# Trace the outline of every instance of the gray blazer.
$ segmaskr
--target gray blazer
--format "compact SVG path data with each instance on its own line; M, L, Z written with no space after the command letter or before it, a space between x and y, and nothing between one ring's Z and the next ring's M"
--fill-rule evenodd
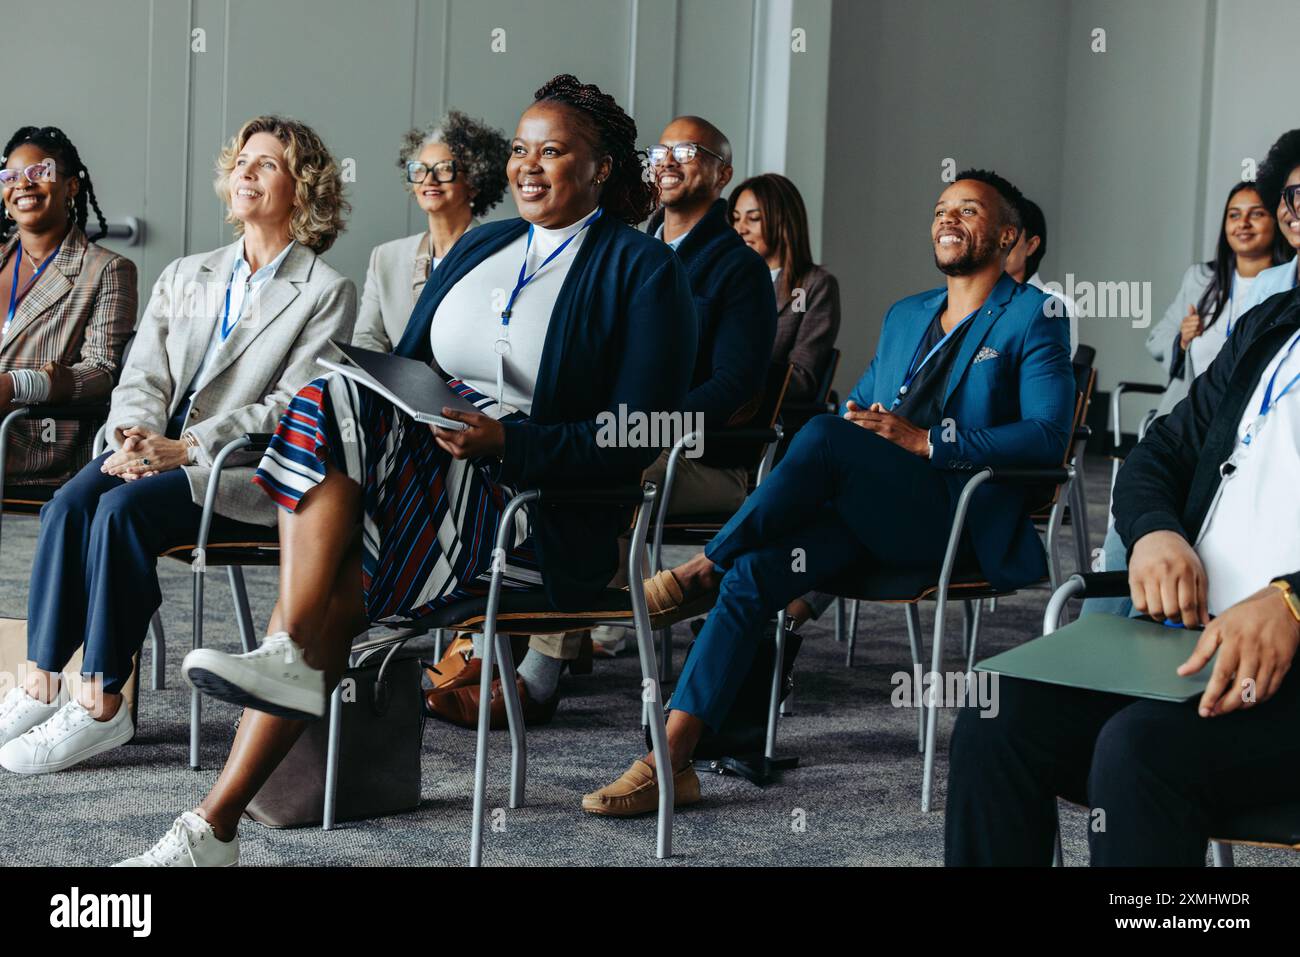
M1153 358L1160 362L1167 378L1167 386L1156 411L1161 415L1166 414L1187 395L1192 380L1204 370L1192 369L1190 361L1179 363L1179 375L1173 375L1173 363L1180 327L1189 306L1194 306L1208 285L1212 276L1210 269L1202 262L1187 268L1177 293L1160 320L1151 329L1146 340L1146 348Z
M368 266L352 342L355 346L390 353L400 341L423 286L423 281L416 282L417 266L421 276L428 276L431 252L421 255L421 241L429 234L422 232L411 236L383 243L372 250ZM480 224L474 217L466 231Z
M381 244L371 251L352 344L377 351L392 352L395 343L400 341L415 303L413 278L416 257L425 232Z
M322 261L307 247L297 242L224 344L208 376L195 392L183 427L199 440L198 464L184 467L194 503L203 504L214 459L223 446L247 432L273 432L296 391L323 372L315 359L331 353L330 339L350 340L356 316L356 286ZM240 245L239 241L220 249L175 260L165 268L154 288L118 386L113 390L105 437L112 450L121 449L116 430L138 425L163 433L200 365L220 313L220 306ZM224 468L215 510L228 518L269 526L277 521L275 504L250 481L260 455L246 454L228 458L227 463L244 467Z
M829 361L840 327L840 300L838 283L835 277L820 265L813 265L802 282L803 294L801 310L795 310L795 297L778 298L778 320L771 361L778 366L789 362L793 367L785 399L795 402L819 401L823 396L817 394L817 387Z

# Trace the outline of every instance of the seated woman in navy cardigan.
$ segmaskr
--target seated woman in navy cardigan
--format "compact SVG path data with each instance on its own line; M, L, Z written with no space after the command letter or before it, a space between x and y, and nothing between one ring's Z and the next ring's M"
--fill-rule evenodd
M185 661L186 676L218 698L248 705L223 772L197 811L183 813L154 848L128 865L226 865L238 861L238 817L311 719L320 716L345 667L351 640L373 622L421 614L487 589L497 520L516 491L546 483L634 483L660 450L598 444L597 415L620 406L646 411L681 409L696 351L696 321L685 273L671 249L630 227L653 209L653 188L641 179L634 122L607 94L563 74L543 86L519 122L506 171L522 218L487 224L466 234L429 279L396 352L430 362L482 411L470 414L446 413L468 424L460 433L419 424L380 398L332 375L307 384L292 402L254 480L280 505L280 596L264 644L251 654L192 653ZM627 516L596 510L547 508L520 522L505 561L508 584L545 587L554 606L572 609L606 586L617 568L616 541ZM500 367L495 345L504 337L510 344Z

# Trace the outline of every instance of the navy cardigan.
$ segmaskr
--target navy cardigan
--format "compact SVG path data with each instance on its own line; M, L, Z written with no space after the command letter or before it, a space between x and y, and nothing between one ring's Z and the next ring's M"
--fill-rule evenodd
M561 288L546 335L530 417L524 422L506 423L500 480L521 489L549 486L604 486L639 483L641 472L660 454L659 447L603 447L597 442L599 413L618 413L621 404L630 411L667 412L682 409L696 355L697 325L686 278L679 260L667 246L604 214L590 226ZM543 507L533 515L534 538L548 598L560 610L576 610L607 585L617 569L617 538L627 529L627 513L613 508ZM395 353L431 362L430 325L443 296L470 270L523 234L529 224L518 218L486 224L465 233L430 276Z
M770 272L762 258L744 243L727 220L725 200L718 199L686 235L676 252L685 266L700 326L699 347L685 410L704 413L706 428L721 428L762 391L775 340L777 321L776 299ZM650 220L648 231L654 233L663 219L662 209Z

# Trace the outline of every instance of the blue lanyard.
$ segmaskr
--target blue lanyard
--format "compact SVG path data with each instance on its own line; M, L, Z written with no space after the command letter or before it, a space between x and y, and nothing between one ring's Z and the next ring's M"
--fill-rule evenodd
M529 226L524 258L520 268L518 279L501 314L501 320L504 334L512 314L513 305L521 291L527 286L540 271L563 252L572 241L601 216L603 208L598 206L595 211L574 234L566 239L531 273L527 273L528 256L534 233L534 225Z
M231 290L236 274L232 271L231 279L228 283L225 298L225 305L221 323L221 331L222 341L225 341L240 317L236 315L235 323L227 327L227 322L230 313L231 297ZM243 303L241 300L241 314L243 310Z
M58 247L38 266L33 275L20 294L18 289L19 281L19 273L22 257L21 241L16 242L15 255L13 262L13 278L7 316L2 330L0 330L0 335L6 335L15 316L18 305L35 284L45 269L59 251Z
M1244 445L1250 444L1253 433L1258 431L1258 425L1262 425L1262 421L1280 401L1300 380L1300 372L1293 377L1274 398L1273 392L1278 376L1292 353L1300 341L1300 335L1292 338L1291 344L1273 372L1266 386L1265 393L1256 419L1256 423L1242 440Z
M891 410L899 405L903 398L908 392L913 381L930 360L966 322L979 312L978 308L959 322L935 344L917 365L917 360L922 342L918 343L904 381L891 405Z

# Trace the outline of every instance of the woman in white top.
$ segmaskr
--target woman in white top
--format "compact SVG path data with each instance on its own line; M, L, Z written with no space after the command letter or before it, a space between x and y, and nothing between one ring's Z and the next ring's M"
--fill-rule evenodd
M429 277L459 238L502 199L506 188L507 141L499 131L454 109L432 127L410 130L404 137L397 164L417 205L426 215L427 227L418 234L384 243L372 249L353 339L355 345L388 353L401 338L412 310Z
M1164 415L1186 395L1192 380L1208 368L1240 316L1254 303L1249 290L1259 272L1285 261L1290 252L1277 227L1275 213L1262 200L1254 183L1240 182L1231 189L1225 207L1215 257L1210 262L1193 264L1186 272L1177 295L1158 324L1153 327L1146 340L1147 350L1169 370L1170 381L1156 413Z
M330 691L342 677L352 637L376 621L417 616L487 590L495 560L502 564L506 587L543 585L553 608L576 608L603 592L617 569L617 541L629 518L622 510L560 505L521 511L504 554L493 554L494 531L510 497L524 488L635 483L661 450L642 439L606 442L600 425L608 411L622 407L656 413L682 409L694 364L699 329L683 265L669 246L632 227L655 208L655 187L643 180L634 122L610 96L565 74L545 83L520 121L510 148L508 179L521 216L470 230L430 279L395 353L436 366L479 412L442 411L468 426L462 432L420 424L392 404L336 374L312 381L292 400L254 480L280 506L280 597L262 648L241 656L200 649L187 656L183 669L190 681L211 695L247 706L223 773L198 809L182 814L154 849L126 863L143 866L213 866L238 861L238 818L306 725L301 719L322 716ZM530 700L520 668L525 722L530 720ZM531 703L534 713L555 708L553 701ZM502 689L480 683L497 702Z

